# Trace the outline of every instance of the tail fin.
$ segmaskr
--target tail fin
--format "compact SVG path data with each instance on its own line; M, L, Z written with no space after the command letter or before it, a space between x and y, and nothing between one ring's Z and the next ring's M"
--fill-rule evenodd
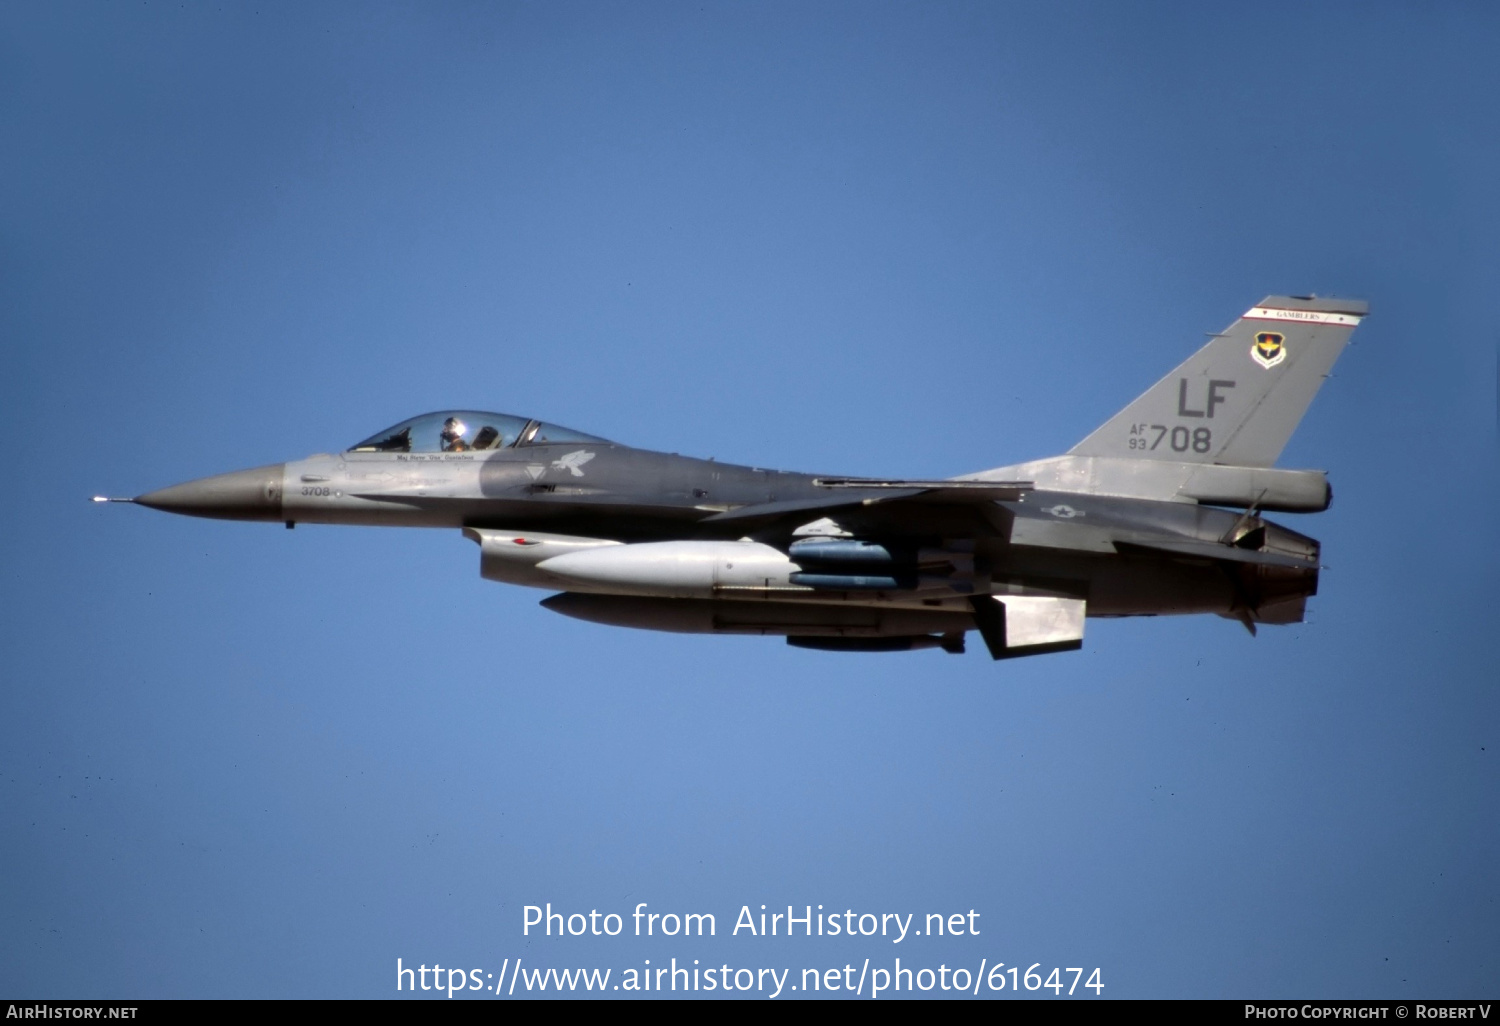
M1364 301L1268 296L1153 387L1070 450L1069 455L1111 457L1253 467L1272 467L1353 331L1369 308Z

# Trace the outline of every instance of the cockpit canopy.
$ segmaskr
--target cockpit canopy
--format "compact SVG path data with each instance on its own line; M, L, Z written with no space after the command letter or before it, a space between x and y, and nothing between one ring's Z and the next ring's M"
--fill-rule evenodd
M430 413L404 421L352 446L351 452L380 452L425 453L483 451L512 447L553 443L606 443L605 439L559 426L509 415L483 411L460 410Z

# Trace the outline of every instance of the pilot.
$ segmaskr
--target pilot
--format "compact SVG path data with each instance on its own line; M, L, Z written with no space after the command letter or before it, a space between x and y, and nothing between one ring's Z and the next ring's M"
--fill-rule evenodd
M463 437L467 430L466 425L456 417L449 417L444 423L440 436L442 450L448 452L463 452L469 448Z

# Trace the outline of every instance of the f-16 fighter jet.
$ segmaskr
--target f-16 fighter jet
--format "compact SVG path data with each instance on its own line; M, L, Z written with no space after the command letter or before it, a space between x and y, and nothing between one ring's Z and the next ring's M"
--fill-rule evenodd
M1263 518L1266 512L1322 512L1332 497L1324 472L1273 466L1367 307L1362 301L1274 296L1264 299L1140 397L1063 455L942 480L867 479L778 472L644 450L533 419L474 410L442 411L403 421L340 452L201 479L121 500L175 513L237 520L457 528L479 545L484 578L557 591L541 605L580 620L663 631L784 636L791 645L835 651L964 650L966 632L977 631L994 659L1078 649L1087 617L1214 613L1246 626L1300 622L1319 577L1319 542Z

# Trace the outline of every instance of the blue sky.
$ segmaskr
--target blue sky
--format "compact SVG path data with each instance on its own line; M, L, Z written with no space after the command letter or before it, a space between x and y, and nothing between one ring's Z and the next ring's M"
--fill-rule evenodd
M1107 996L1478 997L1500 975L1500 671L1494 648L1497 340L1500 18L1485 4L1136 4L45 4L8 4L0 20L0 391L16 467L0 500L5 684L0 690L0 992L36 997L393 996L395 961L496 970L505 958L620 970L674 958L743 966L951 965L1100 966ZM1330 470L1333 509L1282 521L1322 540L1328 569L1306 624L1249 635L1219 618L1091 621L1083 652L996 665L976 654L838 655L790 649L776 640L642 634L564 619L536 606L543 593L482 582L475 547L456 533L207 522L86 501L340 448L410 414L451 406L533 415L643 447L806 471L939 477L1054 454L1080 439L1264 294L1305 292L1366 298L1373 307L1281 462ZM887 941L724 937L742 904L884 913L981 912L981 936ZM522 937L522 906L715 913L713 940Z

